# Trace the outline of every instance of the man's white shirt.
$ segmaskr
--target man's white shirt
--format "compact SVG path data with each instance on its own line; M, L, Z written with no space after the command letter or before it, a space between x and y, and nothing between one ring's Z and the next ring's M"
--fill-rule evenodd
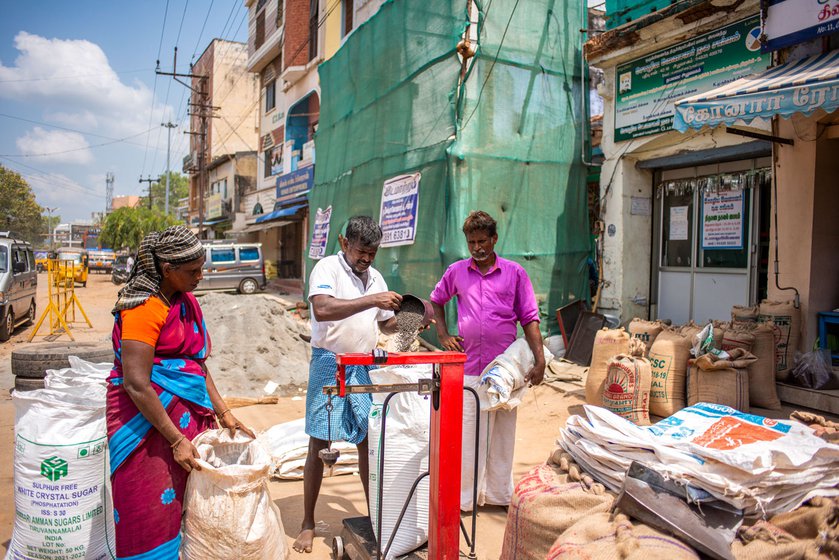
M318 321L312 309L311 300L314 295L326 295L345 300L355 299L364 296L388 291L387 285L380 273L371 266L368 270L366 286L352 270L346 260L342 251L336 255L328 256L317 263L310 274L308 299L310 304L310 314L312 334L311 345L336 353L371 352L376 346L379 332L378 322L387 320L394 316L394 312L374 307L337 321Z

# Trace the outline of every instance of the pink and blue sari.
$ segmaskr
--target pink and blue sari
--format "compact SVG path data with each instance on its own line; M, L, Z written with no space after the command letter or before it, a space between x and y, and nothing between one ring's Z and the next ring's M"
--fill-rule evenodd
M123 384L120 316L117 312L112 337L115 354L114 367L108 379L107 420L116 540L116 557L122 560L177 560L180 543L180 533L184 495L188 474L175 460L169 443L140 412L125 390ZM189 440L207 429L214 427L213 408L206 388L206 377L202 365L210 351L211 345L201 310L194 295L179 294L173 301L156 346L151 378L151 384L172 421Z

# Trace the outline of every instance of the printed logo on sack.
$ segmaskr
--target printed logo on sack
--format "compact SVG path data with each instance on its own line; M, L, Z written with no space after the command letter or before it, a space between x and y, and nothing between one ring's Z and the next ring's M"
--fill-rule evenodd
M41 475L53 482L58 481L59 479L68 475L68 469L69 465L67 461L56 456L54 456L44 460L41 464Z

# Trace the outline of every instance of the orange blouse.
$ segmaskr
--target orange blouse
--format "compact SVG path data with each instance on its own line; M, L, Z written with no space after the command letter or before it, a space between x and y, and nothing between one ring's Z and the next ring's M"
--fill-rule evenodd
M158 339L169 312L169 308L160 298L152 296L139 306L121 311L122 331L122 341L129 340L142 342L154 347Z

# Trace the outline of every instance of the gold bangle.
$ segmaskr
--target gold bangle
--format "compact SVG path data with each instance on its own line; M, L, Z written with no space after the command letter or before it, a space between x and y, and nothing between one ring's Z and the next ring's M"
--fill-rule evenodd
M230 408L228 408L223 411L224 412L218 413L216 414L217 418L221 418L230 411Z
M174 450L186 437L185 435L181 434L181 435L170 447Z

